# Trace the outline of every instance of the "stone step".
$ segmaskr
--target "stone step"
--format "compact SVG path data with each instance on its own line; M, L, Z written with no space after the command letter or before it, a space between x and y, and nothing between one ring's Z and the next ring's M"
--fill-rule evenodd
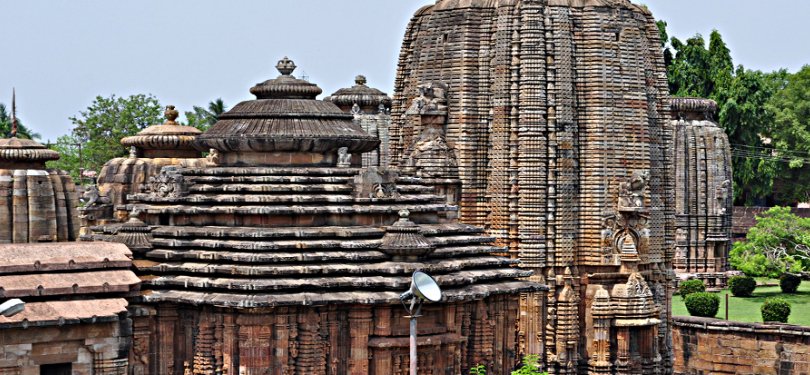
M279 278L274 279L228 278L211 278L181 275L168 275L166 276L144 276L144 284L152 287L185 290L201 289L209 291L218 290L269 292L313 289L324 291L331 289L343 289L350 288L354 290L361 289L405 291L411 284L411 275L393 276L343 277ZM532 272L515 268L505 268L503 269L491 269L463 271L433 276L439 285L446 288L460 286L531 276Z
M146 255L149 259L157 261L215 261L225 263L278 264L282 263L340 262L353 262L384 261L390 259L387 255L379 251L323 251L254 253L256 252L213 251L198 249L186 249L182 250L166 249L158 249L147 252Z

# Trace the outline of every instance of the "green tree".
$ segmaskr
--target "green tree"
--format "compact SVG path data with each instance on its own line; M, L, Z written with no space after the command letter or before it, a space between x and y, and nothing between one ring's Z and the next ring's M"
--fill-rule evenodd
M666 22L659 21L658 26L662 41L670 91L673 96L696 96L715 100L719 106L718 122L728 135L733 148L734 188L736 203L750 205L759 203L771 195L774 180L784 166L773 155L773 147L765 142L765 135L769 126L773 123L773 114L766 109L765 105L784 84L786 72L782 71L771 73L747 70L742 66L734 67L729 48L718 31L711 32L708 45L700 33L684 42L674 37L667 40Z
M195 127L203 131L207 130L211 126L217 121L219 115L228 110L221 98L216 99L216 100L209 102L207 108L196 106L193 107L193 111L186 111L185 114L188 125Z
M70 134L58 138L52 148L60 153L62 157L59 161L50 162L49 167L63 169L71 173L74 178L78 178L80 169L99 171L102 165L110 159L123 156L128 154L128 149L120 144L120 139L137 133L150 125L163 123L163 109L157 98L151 95L138 94L127 97L117 97L113 95L106 98L98 95L93 102L85 111L81 111L78 115L69 118L74 126Z
M770 209L756 218L757 224L749 230L745 241L735 243L730 253L730 264L735 268L752 277L768 277L775 278L786 272L798 272L810 270L810 218L802 218L792 214L790 208L777 206Z
M11 116L5 104L0 103L0 137L10 137L12 125ZM26 127L18 117L17 120L18 129L17 138L35 139L39 139L41 138L40 134L32 131Z
M780 204L792 205L798 202L810 202L810 65L806 65L797 74L785 75L786 79L779 83L785 83L784 88L775 92L771 97L765 107L768 112L773 114L773 119L765 134L774 141L775 155L783 162L780 175L777 179L779 190L777 196Z

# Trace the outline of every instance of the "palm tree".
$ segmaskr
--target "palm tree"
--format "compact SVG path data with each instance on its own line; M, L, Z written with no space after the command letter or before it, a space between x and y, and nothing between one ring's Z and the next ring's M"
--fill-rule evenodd
M6 104L0 103L0 136L5 137L10 137L12 124L11 123L11 117L9 113ZM21 121L17 117L17 121L18 129L17 136L20 138L36 139L40 139L41 135L32 131L23 125Z
M185 115L189 126L193 126L205 131L218 120L218 116L228 110L221 98L217 98L216 100L209 102L207 109L202 107L196 106L193 107L193 111L186 111Z

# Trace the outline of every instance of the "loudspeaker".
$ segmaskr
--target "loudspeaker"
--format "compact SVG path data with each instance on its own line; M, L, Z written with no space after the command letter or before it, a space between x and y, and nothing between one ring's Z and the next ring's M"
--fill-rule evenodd
M25 305L23 301L19 299L12 299L0 304L0 314L6 317L10 317L18 313L23 311Z
M435 280L430 276L420 271L417 271L413 273L410 289L400 295L400 299L404 300L415 296L420 299L432 302L437 302L441 300L442 296L441 289Z

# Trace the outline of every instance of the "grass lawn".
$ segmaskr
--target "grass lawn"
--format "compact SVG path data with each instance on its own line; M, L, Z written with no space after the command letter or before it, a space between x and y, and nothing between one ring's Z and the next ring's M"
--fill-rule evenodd
M717 315L717 319L724 319L725 315L725 294L729 294L729 320L734 321L761 323L762 321L760 307L767 297L780 296L786 299L791 305L791 312L788 323L797 325L810 326L810 282L804 280L799 288L798 293L794 294L783 294L778 286L768 287L758 286L751 297L745 298L734 297L727 289L719 292L721 299L720 308ZM680 295L673 296L672 307L672 312L674 316L690 316Z

